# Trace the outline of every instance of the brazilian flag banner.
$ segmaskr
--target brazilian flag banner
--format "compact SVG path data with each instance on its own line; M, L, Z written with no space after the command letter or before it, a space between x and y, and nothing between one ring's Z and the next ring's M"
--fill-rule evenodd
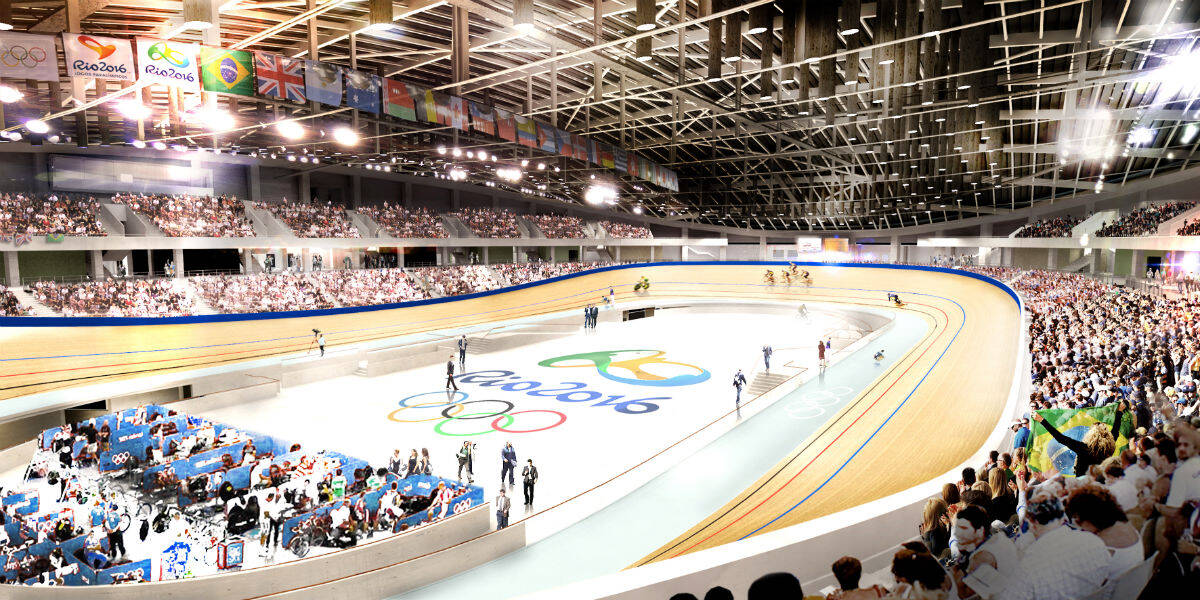
M200 56L200 66L202 89L206 91L251 96L255 94L256 86L254 60L251 52L207 47L201 47Z
M1055 440L1042 423L1031 419L1031 430L1027 450L1031 470L1049 475L1056 473L1072 474L1076 457L1075 453ZM1113 403L1102 407L1079 409L1050 409L1037 411L1044 419L1069 438L1081 441L1089 429L1097 422L1111 425L1117 405ZM1115 433L1118 453L1128 445L1133 429L1133 417L1127 410L1117 431Z

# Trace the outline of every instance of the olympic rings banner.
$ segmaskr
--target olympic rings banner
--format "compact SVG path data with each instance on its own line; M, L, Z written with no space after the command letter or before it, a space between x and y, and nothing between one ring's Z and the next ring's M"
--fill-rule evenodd
M0 77L38 80L55 82L59 81L59 73L55 36L29 34L7 31L0 33Z
M134 63L132 46L130 40L73 33L63 33L63 46L68 77L90 77L100 79L127 81L135 81L137 74Z
M201 87L197 63L198 45L151 38L138 37L136 41L139 69L139 81L146 83L161 83L178 87L185 92L199 92Z

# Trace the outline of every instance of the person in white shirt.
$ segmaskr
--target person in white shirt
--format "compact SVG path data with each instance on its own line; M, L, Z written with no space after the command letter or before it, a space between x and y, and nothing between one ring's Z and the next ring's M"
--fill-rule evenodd
M1179 423L1176 428L1176 444L1177 465L1171 477L1170 491L1164 504L1175 513L1188 501L1200 501L1200 442L1200 433L1189 426Z
M1130 511L1138 506L1138 491L1115 459L1109 459L1104 469L1105 486L1114 496L1122 511Z
M1055 493L1057 484L1044 484L1029 491L1025 515L1030 528L1033 539L1019 554L1020 561L1012 581L997 598L1001 600L1070 600L1086 596L1098 589L1107 576L1111 557L1102 540L1094 534L1075 530L1065 525L1062 502Z
M1141 563L1144 557L1144 548L1141 536L1137 529L1130 525L1124 511L1110 492L1101 486L1094 484L1088 484L1074 490L1065 503L1065 512L1080 530L1096 534L1105 545L1111 556L1106 576L1107 580L1111 581Z
M1017 549L1011 540L1004 534L991 535L990 518L985 510L975 505L968 505L956 513L953 534L960 554L953 570L953 578L961 598L967 598L976 593L985 600L999 596L1011 580L1018 566ZM984 571L995 570L998 574L995 587L986 586L981 582L990 580L983 577ZM970 588L973 583L981 589Z
M429 510L430 514L436 510L440 511L434 520L438 520L444 518L448 510L450 502L453 500L454 496L453 490L446 486L444 482L440 482L438 486L433 506Z
M1157 478L1157 474L1150 465L1151 460L1149 456L1137 456L1132 451L1126 450L1122 455L1122 463L1125 469L1125 477L1139 490L1150 487Z

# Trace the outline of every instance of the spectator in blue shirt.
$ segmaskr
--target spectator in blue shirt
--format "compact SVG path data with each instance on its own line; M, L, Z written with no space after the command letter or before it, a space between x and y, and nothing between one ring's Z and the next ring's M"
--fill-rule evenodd
M1012 426L1014 433L1013 449L1017 448L1026 447L1028 442L1030 433L1029 428L1029 419L1024 417L1014 421Z

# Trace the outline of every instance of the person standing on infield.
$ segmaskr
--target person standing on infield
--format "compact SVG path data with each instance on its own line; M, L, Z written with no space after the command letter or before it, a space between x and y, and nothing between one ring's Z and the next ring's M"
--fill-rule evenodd
M460 370L465 370L465 359L468 345L468 341L464 333L457 343L458 349Z
M538 478L538 472L531 459L527 459L527 464L523 469L522 473L524 498L526 507L531 507L533 503L534 493L534 487Z
M454 380L454 358L452 354L448 359L447 366L447 372L446 389L448 390L459 391Z
M325 348L326 342L323 333L319 330L314 329L314 342L318 345L320 352L320 356L323 357L325 353Z
M826 367L826 355L825 357L826 346L825 342L819 339L817 347L818 351L819 366L822 368Z
M502 529L508 526L509 513L511 505L511 501L507 496L502 485L495 500L497 525L497 530Z
M733 379L733 385L736 391L735 402L736 406L740 407L740 396L743 388L747 382L746 378L741 369L738 369Z
M770 360L773 353L773 348L769 345L764 345L762 349L763 353L763 358L764 362L765 370L769 372L770 368Z
M514 486L515 482L515 467L517 463L517 456L511 442L506 443L501 453L502 461L501 486L503 486L506 472L508 476L508 484L510 488Z

